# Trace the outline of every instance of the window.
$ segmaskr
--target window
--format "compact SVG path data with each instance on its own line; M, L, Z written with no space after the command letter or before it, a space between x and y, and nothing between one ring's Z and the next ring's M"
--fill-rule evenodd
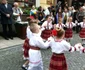
M47 0L47 4L50 5L52 2L52 0Z

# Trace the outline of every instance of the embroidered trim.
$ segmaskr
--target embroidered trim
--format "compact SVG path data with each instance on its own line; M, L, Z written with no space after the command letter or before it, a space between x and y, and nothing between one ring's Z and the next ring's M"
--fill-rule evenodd
M29 63L35 64L39 63L41 60L37 62L31 62Z

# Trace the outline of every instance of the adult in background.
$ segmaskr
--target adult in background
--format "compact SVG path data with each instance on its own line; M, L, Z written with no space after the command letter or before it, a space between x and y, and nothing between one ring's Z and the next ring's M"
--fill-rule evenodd
M1 2L0 7L1 18L1 22L3 29L4 38L7 40L9 40L8 37L12 39L13 39L13 37L12 32L13 34L12 29L12 16L13 12L12 7L10 4L8 4L7 0L2 0L2 4ZM7 32L7 28L8 26L9 33Z
M14 4L13 11L13 15L16 17L15 20L17 22L21 21L21 17L19 17L23 14L23 10L22 12L21 8L19 8L19 5L16 1Z
M79 1L77 0L73 0L72 3L72 7L73 5L75 9L78 9L79 7Z
M82 9L83 7L84 16L85 18L85 2L83 6Z
M69 17L68 8L65 7L64 9L63 16L63 22L65 25Z
M56 21L55 19L57 25L59 18L62 18L63 16L63 15L62 11L61 6L58 11L58 13L56 13Z
M35 15L37 14L37 10L33 4L31 11L30 9L30 16Z

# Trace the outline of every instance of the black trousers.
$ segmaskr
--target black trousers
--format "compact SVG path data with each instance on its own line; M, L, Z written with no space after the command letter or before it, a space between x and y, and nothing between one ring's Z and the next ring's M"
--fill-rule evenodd
M2 24L3 32L4 37L13 37L12 24Z

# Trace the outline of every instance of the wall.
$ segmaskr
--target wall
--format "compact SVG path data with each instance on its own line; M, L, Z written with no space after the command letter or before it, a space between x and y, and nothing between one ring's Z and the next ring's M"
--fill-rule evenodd
M47 1L45 0L40 0L40 4L42 7L46 7L44 6L49 7L49 5L47 5Z

